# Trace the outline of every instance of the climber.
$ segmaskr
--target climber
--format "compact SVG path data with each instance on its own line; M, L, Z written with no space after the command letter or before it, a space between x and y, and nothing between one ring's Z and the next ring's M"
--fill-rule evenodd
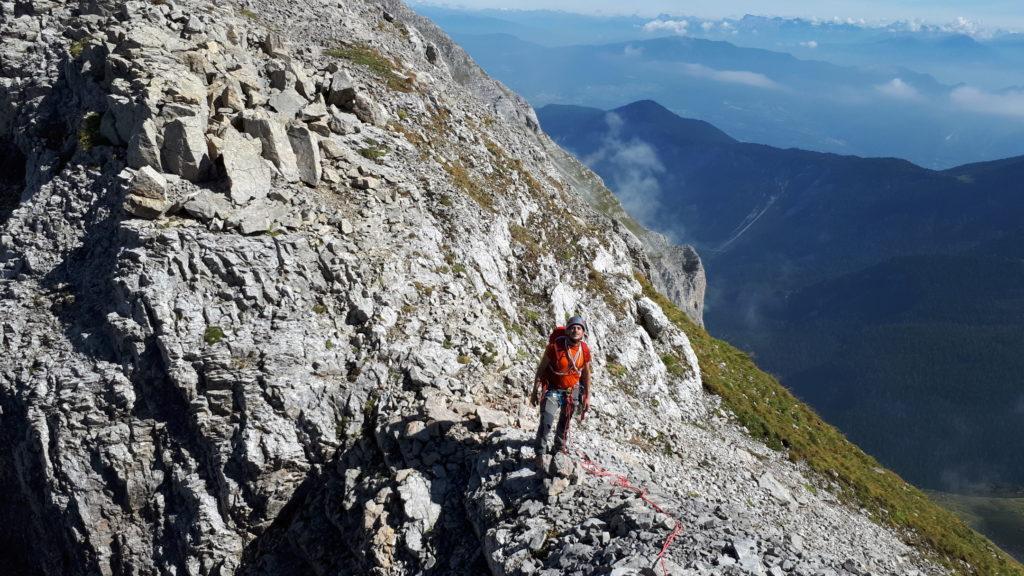
M564 328L556 328L549 338L549 342L538 366L530 399L531 405L541 404L540 419L536 440L537 462L543 467L544 458L566 448L571 419L578 403L581 422L589 409L591 351L584 340L587 328L585 320L579 316L572 316ZM551 429L557 416L556 436L551 440Z

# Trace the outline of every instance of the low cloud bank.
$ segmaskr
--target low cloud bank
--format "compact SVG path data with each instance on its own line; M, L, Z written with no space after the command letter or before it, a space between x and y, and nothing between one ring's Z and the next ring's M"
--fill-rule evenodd
M950 94L951 101L958 107L975 112L1020 119L1024 120L1024 89L1016 89L997 92L987 92L970 86L961 86L953 90Z

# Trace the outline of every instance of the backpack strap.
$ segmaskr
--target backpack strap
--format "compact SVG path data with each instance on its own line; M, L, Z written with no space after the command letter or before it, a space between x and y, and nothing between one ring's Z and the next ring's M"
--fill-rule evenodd
M570 347L567 345L565 336L561 336L556 341L555 351L557 355L558 349L558 341L561 341L561 344L570 365L570 370L564 373L557 371L552 363L548 364L549 368L555 375L562 376L573 374L577 375L581 374L582 369L579 365L580 361L586 358L586 343L581 341L581 345L574 356L571 352Z

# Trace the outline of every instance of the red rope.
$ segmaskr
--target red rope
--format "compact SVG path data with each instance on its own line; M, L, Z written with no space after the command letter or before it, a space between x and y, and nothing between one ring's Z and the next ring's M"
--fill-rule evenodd
M663 510L657 503L648 498L646 489L634 486L625 475L610 472L591 460L584 454L577 450L576 454L585 470L591 475L601 478L611 478L614 485L637 494L641 499L657 512L669 516L674 522L674 527L664 541L658 556L664 575L669 575L665 564L665 556L672 543L683 532L683 525L679 519Z
M665 556L672 543L683 532L683 525L679 519L663 510L659 505L648 498L646 489L639 488L633 485L625 475L610 472L591 460L582 451L576 450L576 454L585 470L591 475L601 478L612 478L614 485L637 494L642 500L655 510L670 517L674 522L672 530L664 541L658 556L664 575L669 576L665 563ZM568 449L570 438L570 430L573 413L572 391L567 396L563 410L567 412L562 414L562 418L565 418L565 427L563 433L562 452L568 454Z

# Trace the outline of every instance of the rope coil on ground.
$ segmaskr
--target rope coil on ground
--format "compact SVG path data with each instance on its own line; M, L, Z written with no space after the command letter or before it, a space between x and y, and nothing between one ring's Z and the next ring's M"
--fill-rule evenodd
M656 503L648 497L647 490L633 485L625 475L611 472L591 460L581 451L577 450L574 453L587 473L599 478L611 478L614 485L637 494L639 498L657 512L668 516L675 522L672 530L666 538L658 555L658 559L664 575L669 576L665 563L665 557L672 543L683 532L683 526L681 521L673 515L666 512Z

